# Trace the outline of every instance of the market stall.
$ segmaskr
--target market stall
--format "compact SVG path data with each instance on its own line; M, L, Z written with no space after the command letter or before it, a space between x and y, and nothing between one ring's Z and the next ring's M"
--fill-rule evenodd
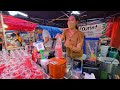
M3 79L113 79L116 74L116 68L118 67L119 63L120 57L118 53L119 49L118 45L114 45L119 43L117 40L119 40L114 33L116 33L120 30L119 27L119 23L118 25L119 20L117 19L114 23L113 28L112 26L112 34L108 34L109 30L108 29L110 25L106 25L110 23L101 22L103 23L94 23L86 25L84 24L79 26L79 30L83 32L84 32L85 36L84 41L84 47L83 45L84 52L82 57L80 61L73 59L77 62L72 62L74 63L73 68L68 69L69 67L68 63L70 58L66 57L66 53L63 47L62 42L60 37L56 39L56 42L53 48L53 50L46 50L43 44L43 42L34 42L30 45L25 44L23 49L20 47L14 50L7 50L3 49L3 50L0 54L0 78ZM48 30L52 38L56 38L55 37L58 33L62 34L63 29L64 30L68 28L62 28L47 26L39 25L29 22L22 20L9 16L3 15L3 19L6 25L8 25L8 28L6 28L6 41L8 45L8 42L13 44L13 42L15 38L11 38L11 34L12 36L14 31L15 32L21 31L21 35L27 43L27 41L29 37L29 41L34 41L34 36L33 31L35 27L38 27L43 29ZM109 38L105 36L107 36L111 37L111 41L102 43L104 41L102 37L104 37ZM113 39L118 39L114 42Z
M97 23L97 19L95 24L95 20L94 23L92 24L84 25L80 25L79 28L80 31L84 32L85 36L83 50L84 48L84 55L86 56L86 60L84 62L83 71L92 72L94 72L95 76L99 78L100 79L113 79L116 73L115 71L119 66L119 60L120 60L118 52L119 52L119 47L118 49L119 43L118 45L119 40L116 36L114 32L117 32L119 31L119 26L117 26L117 23L119 23L118 17L114 17L109 19L108 19L104 22ZM111 34L115 36L115 37L111 37ZM113 38L115 40L117 41L113 41ZM114 20L113 22L113 18ZM114 27L113 25L114 23ZM111 32L112 30L113 32ZM117 44L114 44L115 43Z
M9 49L16 48L20 45L17 45L16 36L15 34L20 33L20 35L23 39L23 42L27 43L31 40L29 39L30 37L29 33L32 32L37 25L37 24L24 20L17 18L16 18L12 16L6 15L2 15L3 19L3 21L4 25L8 26L4 28L5 30L4 29L5 33L6 43L6 48ZM34 39L35 38L31 39L34 40ZM32 34L31 36L33 36Z
M14 37L16 32L19 33L17 32L23 31L27 32L28 31L33 31L36 25L36 24L23 20L17 18L11 17L13 16L1 15L1 22L2 24L0 25L2 29L1 32L4 33L5 36L4 39L6 43L5 42L6 46L7 46L11 46L8 44L14 44L14 47L13 46L11 50L9 47L9 49L6 47L5 49L3 48L1 52L0 50L0 78L3 79L49 79L49 76L44 72L42 68L38 67L40 66L38 65L34 62L32 60L30 56L27 52L26 50L28 49L23 50L25 49L21 47L17 47L16 42L14 43L14 42L16 38L11 38ZM3 26L5 23L7 26L5 29Z

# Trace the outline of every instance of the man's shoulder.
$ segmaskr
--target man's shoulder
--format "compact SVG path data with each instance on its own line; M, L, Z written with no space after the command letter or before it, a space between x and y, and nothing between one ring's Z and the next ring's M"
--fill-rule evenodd
M43 32L48 32L48 30L44 29L43 28Z

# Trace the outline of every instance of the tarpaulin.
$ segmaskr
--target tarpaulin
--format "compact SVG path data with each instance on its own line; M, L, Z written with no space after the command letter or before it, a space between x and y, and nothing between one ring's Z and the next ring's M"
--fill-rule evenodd
M36 23L35 25L35 23L24 20L17 18L14 17L9 15L3 15L3 19L4 23L9 27L5 29L8 30L14 30L27 31L33 31L34 29L37 25Z
M47 26L42 25L38 25L37 27L47 30L50 34L53 39L56 35L56 34L60 33L58 34L62 34L62 30L61 29L57 27Z
M118 49L120 49L120 17L116 17L113 23L112 31L111 38L110 46L114 47Z
M113 18L112 18L110 19L109 19L106 25L106 26L105 34L103 35L110 37L111 37L112 33L113 23Z

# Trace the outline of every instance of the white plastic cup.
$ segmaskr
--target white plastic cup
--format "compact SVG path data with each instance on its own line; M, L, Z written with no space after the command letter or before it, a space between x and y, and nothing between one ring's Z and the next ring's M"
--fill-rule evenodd
M101 46L101 55L100 53L101 57L106 57L108 52L109 46Z

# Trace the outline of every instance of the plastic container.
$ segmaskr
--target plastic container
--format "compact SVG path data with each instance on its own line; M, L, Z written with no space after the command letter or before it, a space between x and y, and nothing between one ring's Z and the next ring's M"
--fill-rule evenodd
M19 71L17 70L16 70L11 74L11 78L14 79L22 79L22 77Z
M102 70L108 72L106 73L114 74L115 72L115 70L119 63L120 62L116 59L108 57L101 57L98 59L101 63L100 67L101 69Z
M49 61L48 59L41 59L40 62L42 67L46 73L49 73L49 67L48 69Z
M36 48L34 48L32 54L32 59L34 62L38 62L37 61L38 52Z
M1 64L3 65L0 65L0 76L1 74L6 67L5 64Z
M33 73L32 72L29 78L30 79L35 79L35 74Z
M31 68L32 68L32 65L29 57L27 57L25 58L25 62L24 62L26 67Z
M72 79L79 79L80 75L80 73L75 70L73 70L71 71Z
M31 71L29 70L24 70L21 75L22 77L22 79L29 79L31 74Z
M108 52L109 46L101 46L101 55L99 56L103 57L106 57Z
M50 59L49 68L49 74L51 78L55 79L59 79L63 78L66 73L66 60L64 59L52 58Z

